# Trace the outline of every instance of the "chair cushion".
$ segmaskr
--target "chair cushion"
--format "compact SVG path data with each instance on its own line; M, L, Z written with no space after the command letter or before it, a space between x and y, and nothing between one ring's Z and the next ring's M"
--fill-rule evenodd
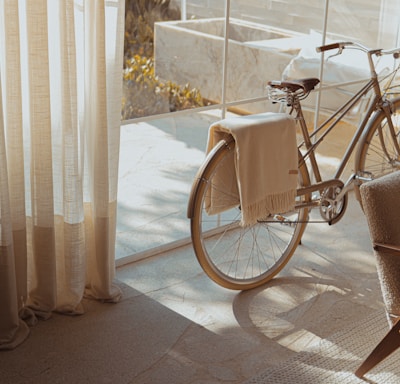
M360 192L363 206L369 229L372 242L393 245L400 245L400 170L364 184L360 187ZM400 253L398 257L392 253L380 251L375 251L377 270L381 286L384 301L389 317L396 317L400 316Z

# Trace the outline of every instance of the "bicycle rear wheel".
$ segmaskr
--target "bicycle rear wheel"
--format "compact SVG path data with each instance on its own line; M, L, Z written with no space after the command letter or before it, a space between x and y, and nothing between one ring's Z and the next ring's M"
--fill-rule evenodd
M246 227L240 226L241 214L240 207L236 206L218 215L208 215L205 209L205 201L213 189L218 188L218 193L221 199L225 199L224 192L231 189L214 183L214 176L218 168L224 166L225 161L232 161L234 154L234 142L227 143L222 141L214 149L199 172L191 196L188 215L191 219L191 233L194 250L199 263L205 272L213 281L222 286L230 289L247 290L266 283L282 270L293 254L300 241L308 220L308 208L301 208L285 214L272 216L252 226ZM306 186L310 184L308 171L303 161L299 171L299 185ZM312 198L308 194L297 199L304 200ZM233 173L226 179L237 181Z
M366 131L366 134L361 138L356 157L355 166L355 170L358 175L367 179L375 179L389 173L399 170L400 166L399 140L400 136L400 98L392 99L392 111L391 118L393 125L393 132L391 129L386 115L382 112L376 114L369 123L369 127ZM355 185L357 196L359 199L359 185Z

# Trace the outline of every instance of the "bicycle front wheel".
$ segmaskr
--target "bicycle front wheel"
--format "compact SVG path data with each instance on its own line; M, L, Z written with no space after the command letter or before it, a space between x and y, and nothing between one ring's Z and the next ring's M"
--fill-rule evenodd
M400 169L399 136L400 138L400 98L392 100L392 108L391 120L393 125L392 129L384 112L380 112L375 115L369 123L369 127L360 142L356 158L355 169L357 175L361 177L359 180L364 180L375 179ZM359 197L358 185L355 185L357 196Z
M219 167L224 167L224 163L233 161L235 143L220 142L206 161L198 175L196 185L192 192L190 208L192 242L196 256L205 273L215 282L225 288L243 290L254 288L267 282L280 272L290 259L300 241L308 220L308 208L304 207L285 214L271 216L252 226L244 227L240 226L241 214L239 205L217 215L209 215L205 208L206 198L218 187L218 199L224 200L230 198L227 191L231 190L231 186L221 185L221 180L216 181L214 177ZM298 183L302 186L306 186L310 183L307 167L301 161ZM231 175L225 175L224 180L237 182L233 169ZM311 198L309 194L298 199L304 201Z

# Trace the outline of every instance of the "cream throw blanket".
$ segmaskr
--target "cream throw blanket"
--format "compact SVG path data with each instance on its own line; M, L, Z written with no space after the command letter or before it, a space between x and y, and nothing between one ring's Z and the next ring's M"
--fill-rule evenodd
M207 153L222 139L231 134L235 141L235 151L230 161L226 162L217 172L212 190L205 203L208 214L217 214L235 206L240 205L242 213L241 225L246 226L251 225L271 214L288 212L294 208L297 184L298 164L295 119L289 115L280 113L265 113L229 118L216 122L210 126L207 147ZM231 175L235 175L234 181Z

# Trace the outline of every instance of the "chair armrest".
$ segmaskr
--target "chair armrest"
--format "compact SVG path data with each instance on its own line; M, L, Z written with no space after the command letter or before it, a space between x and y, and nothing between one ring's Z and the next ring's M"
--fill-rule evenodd
M400 256L400 246L385 244L378 243L374 243L373 245L373 249L378 252L384 252L392 254L396 256Z

